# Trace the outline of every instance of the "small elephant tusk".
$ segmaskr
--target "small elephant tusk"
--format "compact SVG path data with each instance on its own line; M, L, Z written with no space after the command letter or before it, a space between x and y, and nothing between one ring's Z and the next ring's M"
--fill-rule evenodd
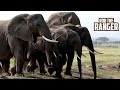
M55 40L51 40L47 38L44 36L42 36L43 39L49 42L56 43L57 43L59 42Z
M99 54L105 54L100 52L99 52L95 50L94 51Z
M93 54L96 54L94 52L90 50L87 46L85 46L89 51L90 52Z
M87 58L89 58L83 54L82 55Z
M94 52L92 51L86 46L84 46L88 48L87 49L92 53L94 54L99 53L97 54L104 54L97 51L95 49ZM96 52L96 53L95 53L95 52Z
M57 56L53 51L53 53L55 57L56 59L57 57Z
M81 28L81 25L76 25L77 28Z
M78 57L80 61L81 59L78 55L76 51L77 59Z

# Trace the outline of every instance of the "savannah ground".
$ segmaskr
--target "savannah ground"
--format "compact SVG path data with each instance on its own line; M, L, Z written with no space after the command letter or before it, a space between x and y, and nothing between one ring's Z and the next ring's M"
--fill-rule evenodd
M96 57L97 75L97 79L120 79L120 71L119 67L120 59L120 45L118 44L94 44L95 48L95 50L104 53L102 54L97 54L95 55ZM93 79L93 73L91 65L91 62L88 50L84 47L83 48L83 54L87 57L82 56L82 74L83 72L82 78L85 79ZM15 77L11 76L7 77L2 77L1 80L2 78L9 79L7 78L14 79L57 79L55 78L54 77L54 72L52 76L49 76L49 74L41 75L40 75L38 70L37 69L35 73L25 73L25 77ZM64 79L78 79L79 75L77 64L77 61L76 56L75 56L72 68L72 76L68 76L63 73L65 69L66 65L64 66L62 74ZM13 59L11 59L11 65L10 65L12 68L13 64Z

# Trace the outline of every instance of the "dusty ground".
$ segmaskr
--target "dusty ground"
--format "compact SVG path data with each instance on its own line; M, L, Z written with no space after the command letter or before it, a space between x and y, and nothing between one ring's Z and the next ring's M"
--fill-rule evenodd
M23 77L9 76L3 77L5 76L0 75L1 78L0 79L56 79L54 76L54 72L52 76L51 76L47 73L44 75L40 75L39 73L39 69L38 69L34 71L36 72L34 73L25 73L25 76ZM115 65L111 65L103 66L101 65L97 67L97 71L105 70L103 71L107 72L116 72L120 73L120 71L119 64ZM87 65L89 66L85 66L87 67L82 69L83 72L82 79L93 79L93 74L92 69L90 65ZM64 69L62 73L63 79L78 79L79 78L79 74L78 70L72 69L72 76L63 75L65 74L63 72L66 70ZM119 79L120 77L116 75L115 77L115 75L111 76L113 75L102 75L98 74L97 79Z
M97 47L94 49L100 52L105 53L103 54L97 54L95 55L96 57L97 74L97 79L120 79L120 63L119 65L120 61L120 45L119 48L111 47ZM82 74L83 72L82 77L84 79L93 79L93 72L92 70L90 57L87 49L85 48L83 48L83 54L88 57L87 58L82 56ZM1 79L57 79L54 76L54 72L52 76L48 75L50 74L40 75L38 70L37 69L35 73L25 73L25 76L23 77L14 77L16 76L2 77L0 74ZM79 74L77 64L77 60L75 55L74 61L72 67L72 76L70 76L64 75L64 73L66 65L63 68L63 70L62 75L64 79L77 79L79 78ZM11 64L10 66L14 65L13 64L13 60L11 60Z

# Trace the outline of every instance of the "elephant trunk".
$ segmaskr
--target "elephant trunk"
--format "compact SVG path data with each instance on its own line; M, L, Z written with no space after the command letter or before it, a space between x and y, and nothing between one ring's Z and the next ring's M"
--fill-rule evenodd
M39 33L40 35L45 41L53 43L58 43L58 41L52 39L51 33L47 25L48 24L44 24L44 28L41 30L39 30Z
M36 43L32 42L30 42L28 46L27 59L29 59L31 55L31 54L33 51L33 49L34 51L36 47Z
M51 67L52 65L52 61L53 57L51 52L50 54L50 51L46 51L46 55L47 59L48 67Z
M91 59L92 67L94 74L94 79L96 79L96 63L95 58L95 54L93 53L94 51L93 44L88 46L88 48L92 51L92 52L90 52L89 50L90 55Z

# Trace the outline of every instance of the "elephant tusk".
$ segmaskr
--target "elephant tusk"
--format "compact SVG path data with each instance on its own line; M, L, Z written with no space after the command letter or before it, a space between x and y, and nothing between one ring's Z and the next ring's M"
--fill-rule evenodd
M98 54L103 54L103 53L98 52L98 51L94 50L94 52L92 51L87 47L87 48L92 54L95 54L98 53ZM96 53L93 53L96 52ZM86 47L86 46L85 46Z
M53 51L53 53L55 57L56 59L57 57L57 56Z
M29 59L30 55L30 53L27 54L27 59Z
M89 51L90 52L93 54L96 54L94 52L89 49L89 48L85 46Z
M83 54L82 55L87 58L89 58Z
M95 50L94 51L99 54L104 54Z
M42 36L43 39L49 42L56 43L58 43L58 41L52 40L49 39L44 36Z
M81 28L81 26L80 25L76 25L77 28Z
M81 59L78 55L76 51L77 59L78 57L80 61Z
M63 57L61 56L63 55L59 54L60 57Z

